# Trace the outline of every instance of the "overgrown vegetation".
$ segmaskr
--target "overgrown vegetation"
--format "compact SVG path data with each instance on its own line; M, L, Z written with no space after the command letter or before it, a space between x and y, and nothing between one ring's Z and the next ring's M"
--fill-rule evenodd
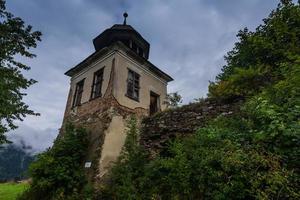
M56 140L52 148L39 155L37 159L30 167L29 171L32 181L28 190L24 192L22 196L18 199L23 200L42 200L67 200L65 199L79 200L86 199L84 191L88 187L84 172L84 167L83 167L88 144L87 134L85 130L81 128L76 128L72 125L68 125L63 135Z
M159 156L153 159L148 159L148 156L138 144L138 132L132 120L124 152L117 164L112 171L112 181L110 186L102 198L111 199L241 199L300 199L300 159L300 34L300 5L284 0L254 32L245 29L238 34L239 40L226 58L227 64L217 78L216 82L211 84L209 90L209 97L225 102L230 101L236 98L244 99L244 103L241 107L241 111L230 117L221 116L213 120L206 127L199 129L194 136L172 142L168 148L168 156Z
M12 129L16 129L15 120L23 120L26 115L39 115L30 109L23 101L23 97L26 95L25 90L37 81L25 78L22 72L27 71L31 68L30 67L16 60L16 56L26 58L32 58L36 56L29 51L30 48L35 48L40 40L41 34L39 31L33 31L32 26L28 25L20 18L14 16L11 12L6 11L5 2L4 0L0 0L0 92L0 144L3 143L8 142L4 133Z
M112 170L111 177L111 183L105 189L102 193L100 198L105 199L135 199L139 197L142 199L148 195L139 189L146 187L139 184L143 184L142 178L143 179L145 175L145 172L143 167L147 161L147 157L144 150L138 143L139 137L139 132L137 126L137 121L135 117L131 117L128 123L128 128L126 140L124 145L123 150L115 166ZM139 187L135 187L139 185Z
M299 4L294 4L289 0L283 0L276 10L272 11L268 18L264 19L264 24L258 26L254 32L250 31L246 28L240 31L237 36L239 40L235 45L234 49L228 53L226 57L227 64L222 68L222 72L217 77L217 83L211 83L209 89L209 96L211 97L223 99L230 99L238 97L247 98L261 92L265 88L270 87L277 82L286 78L283 73L287 73L289 69L288 65L292 65L296 62L297 58L300 54L300 36L299 38L300 17Z

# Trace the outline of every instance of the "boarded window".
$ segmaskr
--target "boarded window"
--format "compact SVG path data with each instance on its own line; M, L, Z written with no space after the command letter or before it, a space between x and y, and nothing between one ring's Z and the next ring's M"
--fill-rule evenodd
M101 69L95 72L94 75L92 87L91 94L91 99L98 98L96 97L101 97L102 95L101 91L102 87L103 78L104 68L101 68Z
M139 99L139 83L140 75L133 71L129 69L128 71L127 88L127 93L126 95L130 98L138 101Z
M82 93L83 95L84 81L86 79L84 79L82 80L76 84L76 87L73 100L73 104L72 105L73 107L81 105Z

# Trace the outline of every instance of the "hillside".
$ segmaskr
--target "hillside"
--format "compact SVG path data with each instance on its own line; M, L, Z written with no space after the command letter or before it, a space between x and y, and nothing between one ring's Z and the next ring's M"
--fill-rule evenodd
M19 147L12 144L5 146L0 149L0 180L1 182L9 180L19 180L27 177L26 173L28 168L30 164L34 159L35 157L27 152L25 147Z

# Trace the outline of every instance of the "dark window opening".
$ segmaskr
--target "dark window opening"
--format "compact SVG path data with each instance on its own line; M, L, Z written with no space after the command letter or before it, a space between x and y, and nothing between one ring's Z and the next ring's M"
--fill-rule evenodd
M138 52L138 48L136 44L137 43L132 42L132 48L134 52L135 50L136 54Z
M160 108L159 103L160 105L159 100L159 95L158 95L155 93L151 91L150 94L150 110L149 108L150 115L152 115L159 111L159 109L160 111L159 106Z
M92 99L99 97L103 96L102 95L101 91L102 87L103 78L104 68L101 68L101 69L95 72L94 75L92 87L91 98Z
M82 80L76 84L76 87L74 95L72 107L75 107L81 105L82 94L83 92L84 84L84 80L86 79L84 79Z
M127 88L127 92L126 96L128 96L130 98L138 101L139 99L139 83L140 75L135 72L131 70L128 71Z
M144 53L142 49L143 48L139 48L139 50L138 54L142 57L144 57Z
M123 44L124 44L128 47L130 47L130 41L128 40L122 40Z

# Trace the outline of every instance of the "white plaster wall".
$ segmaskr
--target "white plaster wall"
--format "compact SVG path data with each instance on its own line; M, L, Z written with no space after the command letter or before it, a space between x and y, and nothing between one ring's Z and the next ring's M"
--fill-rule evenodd
M101 177L107 173L114 161L116 161L121 152L121 151L126 139L125 120L122 116L113 116L113 117L108 129L105 132L105 136L104 143L102 147L101 157L99 165L100 165L100 177Z
M104 67L103 81L102 86L102 90L101 88L102 95L104 95L108 86L112 65L112 61L114 57L113 53L108 56L103 58L103 57L99 59L79 73L72 77L71 82L71 89L72 93L71 104L73 103L73 99L77 83L82 80L85 79L83 92L82 96L81 103L82 104L89 101L91 96L92 85L94 74L97 71L103 67Z
M133 109L139 107L146 109L149 109L150 103L150 91L152 91L159 95L160 95L160 107L163 111L167 106L163 103L166 97L167 91L167 82L157 77L151 72L150 72L145 69L139 64L135 62L127 56L121 52L116 54L116 63L114 89L114 95L120 104ZM127 84L128 68L134 71L140 75L140 82L139 101L133 100L125 96L127 89Z

